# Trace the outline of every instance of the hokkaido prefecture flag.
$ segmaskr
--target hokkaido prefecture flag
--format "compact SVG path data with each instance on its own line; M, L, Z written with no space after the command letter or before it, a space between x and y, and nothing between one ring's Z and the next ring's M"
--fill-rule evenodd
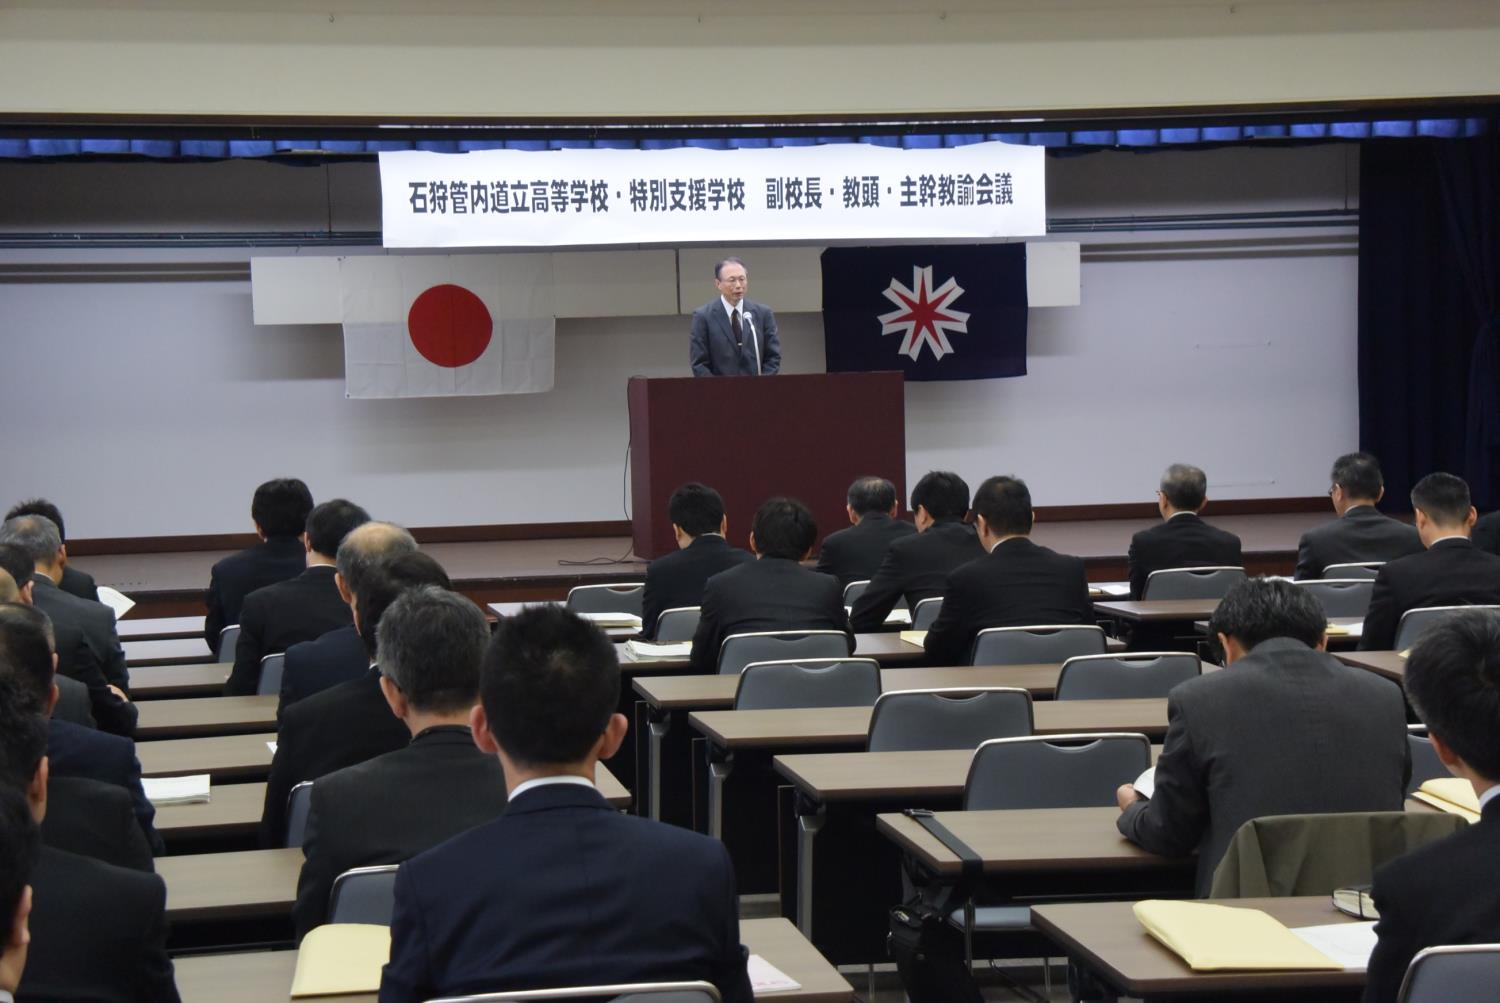
M371 255L340 258L347 398L378 398L529 393L550 390L554 383L554 324L552 259L549 254L512 254L504 255Z

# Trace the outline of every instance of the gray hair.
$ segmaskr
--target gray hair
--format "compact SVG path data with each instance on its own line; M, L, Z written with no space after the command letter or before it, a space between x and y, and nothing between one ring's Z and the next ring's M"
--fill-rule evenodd
M395 599L379 619L377 651L380 672L397 686L415 709L428 712L450 713L466 709L478 701L480 665L489 637L489 626L479 607L463 596L434 585L412 588Z
M15 516L0 525L0 542L15 545L30 556L35 564L53 564L63 544L57 525L47 517L36 515Z
M349 592L356 595L376 569L388 558L419 550L416 541L406 529L389 522L370 521L364 523L349 531L337 547L336 568Z
M1161 477L1160 490L1174 509L1195 511L1203 506L1206 498L1207 483L1205 474L1201 469L1191 465L1178 463L1170 465Z

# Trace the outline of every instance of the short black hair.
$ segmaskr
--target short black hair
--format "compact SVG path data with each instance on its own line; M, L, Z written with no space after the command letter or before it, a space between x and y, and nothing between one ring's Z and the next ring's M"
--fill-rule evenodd
M584 759L603 733L618 705L621 674L613 644L597 627L558 604L525 608L514 616L502 619L485 653L481 673L480 695L492 735L510 759L527 768L575 763Z
M1460 525L1466 520L1471 506L1469 487L1463 479L1445 472L1435 472L1424 477L1412 487L1410 495L1413 506L1423 512L1433 522L1440 526L1447 527Z
M735 264L745 268L748 276L748 269L740 258L735 256L729 256L716 262L714 266L714 277L716 281L720 279L722 270L725 265Z
M23 790L30 784L46 752L49 724L23 683L8 673L0 672L0 785Z
M970 494L968 485L958 474L948 471L930 471L921 478L911 492L910 505L912 511L916 512L918 508L924 507L933 519L956 518L961 519L968 513Z
M1195 511L1203 506L1206 498L1207 483L1205 473L1199 468L1186 464L1174 463L1164 471L1159 484L1159 489L1171 506L1178 510Z
M36 709L44 711L50 699L54 680L52 627L46 614L34 607L16 603L0 603L0 675L12 676L30 697Z
M21 791L0 782L0 928L7 929L17 911L36 864L40 847L40 835L28 802ZM4 945L0 944L0 955Z
M393 601L380 617L378 631L381 673L392 680L415 709L426 712L449 713L471 707L477 700L480 664L489 638L489 626L478 606L465 597L433 584L407 589Z
M1327 619L1321 604L1305 589L1279 579L1257 577L1244 580L1233 586L1216 607L1209 621L1210 636L1216 638L1221 633L1234 639L1248 650L1269 639L1286 637L1299 641L1310 647L1316 646L1326 631Z
M27 551L16 544L8 543L0 543L0 568L9 573L19 587L23 587L31 579L35 569L35 561Z
M972 507L976 515L982 515L985 519L991 534L998 536L1030 534L1033 523L1033 515L1031 499L1028 488L1021 479L1010 476L994 476L985 480L975 492Z
M810 550L817 537L817 525L809 509L798 500L784 497L772 497L760 506L753 519L752 531L758 553L765 557L782 558L800 561Z
M310 511L305 523L305 530L312 550L326 557L332 558L336 556L338 546L349 532L370 520L368 512L358 505L345 499L339 498L319 504Z
M1348 498L1373 502L1379 497L1383 489L1383 478L1378 459L1370 453L1355 452L1342 455L1335 460L1330 472L1330 483L1341 487Z
M874 513L889 513L896 503L897 493L894 485L887 479L875 476L864 476L856 479L850 486L847 492L847 505L860 517Z
M298 478L278 478L258 485L252 500L251 513L253 521L267 537L296 537L304 531L308 516L313 507L313 498L306 484Z
M1500 616L1475 610L1443 617L1424 632L1409 654L1404 675L1405 692L1418 717L1467 764L1487 779L1500 780Z
M22 501L11 508L5 515L5 521L20 515L41 515L51 520L57 528L60 537L65 541L66 537L65 525L60 511L56 505L43 498L33 498Z
M388 608L404 591L421 586L434 585L451 590L451 581L442 567L435 559L419 551L395 555L374 567L355 594L359 623L359 633L371 658L376 658L378 647L378 630L380 619Z
M697 482L689 482L678 487L669 498L669 517L671 522L689 535L695 537L718 532L723 522L725 510L722 498L714 489Z

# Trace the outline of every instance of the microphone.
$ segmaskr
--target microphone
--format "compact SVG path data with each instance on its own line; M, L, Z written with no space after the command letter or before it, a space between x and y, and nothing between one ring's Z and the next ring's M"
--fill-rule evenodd
M752 344L755 352L756 368L756 376L762 375L762 366L759 342L754 326L752 315L749 310L742 307L741 312L748 326L752 340Z

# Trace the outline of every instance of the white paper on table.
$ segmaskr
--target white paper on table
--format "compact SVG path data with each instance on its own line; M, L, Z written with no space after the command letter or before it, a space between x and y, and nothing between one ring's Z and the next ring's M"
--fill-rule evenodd
M894 608L885 618L884 623L890 625L910 626L911 622L911 614L909 609L904 609Z
M626 654L631 660L646 661L657 659L668 659L685 658L691 655L692 641L655 643L632 640L623 645Z
M154 805L206 803L210 801L210 774L197 774L193 775L170 777L150 777L142 778L142 786L147 799Z
M1290 932L1346 969L1365 970L1377 941L1374 921L1366 922L1339 923L1290 929Z
M277 742L273 740L274 741L267 741L266 745L273 755L277 752Z
M787 976L759 955L751 954L748 960L747 969L753 992L758 993L800 989L801 985Z
M1149 767L1138 776L1133 784L1135 791L1143 797L1149 799L1154 795L1154 781L1155 767Z
M1128 597L1130 592L1130 586L1128 582L1102 582L1100 583L1091 583L1091 587L1099 590L1113 597Z
M579 614L583 618L602 628L614 627L619 628L632 628L638 630L642 628L642 618L638 615L622 612L584 612Z
M101 585L96 587L100 602L111 608L117 621L136 605L134 601L117 590L108 586Z

